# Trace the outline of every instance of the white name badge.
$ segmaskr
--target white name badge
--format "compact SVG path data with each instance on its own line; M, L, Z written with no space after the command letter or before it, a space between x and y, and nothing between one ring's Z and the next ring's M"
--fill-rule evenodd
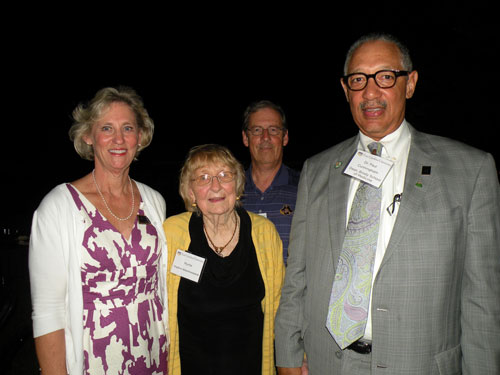
M192 254L186 251L181 250L177 250L170 272L177 275L195 282L198 282L202 273L206 260L205 258Z
M360 180L377 188L379 188L392 167L394 163L391 161L365 151L357 151L344 171L345 174Z

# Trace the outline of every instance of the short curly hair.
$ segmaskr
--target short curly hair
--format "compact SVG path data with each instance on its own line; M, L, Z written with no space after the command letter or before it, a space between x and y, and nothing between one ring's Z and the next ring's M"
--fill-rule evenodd
M80 104L74 109L73 114L74 122L69 131L69 137L73 141L76 152L84 159L89 160L94 160L94 151L92 145L88 145L83 138L90 134L92 127L100 118L112 103L118 102L127 104L135 114L138 127L141 134L141 143L137 151L136 156L151 143L154 131L154 124L143 104L143 100L132 88L121 86L116 88L110 87L104 88L98 91L92 100L86 104Z
M242 165L226 147L215 144L205 144L191 148L181 169L179 181L179 192L184 202L187 211L199 213L198 207L192 205L194 204L189 195L189 191L193 177L193 173L199 168L209 165L216 164L221 164L226 165L230 170L236 174L236 194L238 198L243 195L245 183L245 173ZM239 207L242 203L237 199L235 206Z

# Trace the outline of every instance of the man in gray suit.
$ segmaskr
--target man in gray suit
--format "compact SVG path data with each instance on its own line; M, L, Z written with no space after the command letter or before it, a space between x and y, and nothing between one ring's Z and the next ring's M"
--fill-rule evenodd
M341 82L355 122L359 128L359 134L307 160L302 170L291 234L288 265L281 300L276 319L276 357L279 374L299 374L306 356L309 375L382 374L400 375L409 374L500 374L500 203L498 179L494 161L491 155L455 141L418 132L405 119L406 99L412 98L418 78L406 48L390 35L369 35L358 40L348 52ZM356 249L346 250L345 242L352 241L351 224L358 188L369 186L371 197L378 195L377 208L367 213L377 219L365 226L366 232L374 232L373 255L359 257ZM356 167L373 160L375 177L356 174ZM369 155L366 151L374 140L382 156ZM353 283L360 271L365 278L365 285ZM384 170L383 165L389 165L389 171ZM377 179L384 181L377 187Z

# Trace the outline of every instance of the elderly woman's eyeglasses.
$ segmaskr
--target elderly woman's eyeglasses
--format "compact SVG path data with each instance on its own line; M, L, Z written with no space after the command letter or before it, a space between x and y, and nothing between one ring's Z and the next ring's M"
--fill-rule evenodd
M265 132L263 131L267 130L269 135L272 136L276 136L280 135L283 130L283 127L269 126L269 127L265 129L259 126L255 126L247 129L253 136L260 136Z
M350 90L355 91L359 91L364 89L367 85L369 78L374 78L375 83L381 88L385 89L393 87L396 83L398 77L403 76L409 76L409 71L389 70L382 70L373 74L357 73L353 73L342 77L344 82Z
M194 181L197 186L204 186L212 183L212 179L215 177L219 182L220 183L228 183L234 180L235 178L235 173L228 171L221 171L215 176L213 176L208 174L204 174L200 175L193 179L191 180Z

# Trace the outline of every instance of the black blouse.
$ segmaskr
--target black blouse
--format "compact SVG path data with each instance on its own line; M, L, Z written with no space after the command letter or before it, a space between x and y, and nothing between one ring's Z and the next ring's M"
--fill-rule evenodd
M229 256L222 258L211 249L204 234L202 216L192 215L189 225L191 243L188 251L206 259L205 267L198 283L182 278L178 289L178 308L179 344L182 375L221 374L261 375L263 324L263 315L261 302L265 295L265 289L251 235L251 219L245 210L239 208L240 224L239 242Z

